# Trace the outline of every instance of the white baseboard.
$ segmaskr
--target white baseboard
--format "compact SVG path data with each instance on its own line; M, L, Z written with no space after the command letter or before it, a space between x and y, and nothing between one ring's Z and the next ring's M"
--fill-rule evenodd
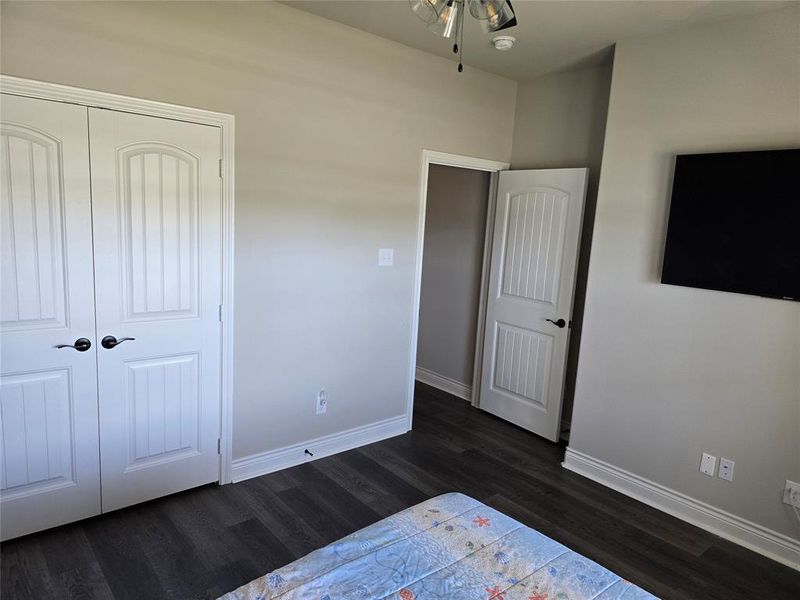
M565 468L703 529L800 571L800 541L754 523L610 464L568 447L562 464Z
M319 438L234 460L232 464L231 476L234 483L287 468L406 433L408 421L406 415L395 417ZM313 457L304 453L306 449L313 453Z
M421 382L456 396L465 400L470 401L472 396L472 387L424 368L417 366L415 372L415 379Z

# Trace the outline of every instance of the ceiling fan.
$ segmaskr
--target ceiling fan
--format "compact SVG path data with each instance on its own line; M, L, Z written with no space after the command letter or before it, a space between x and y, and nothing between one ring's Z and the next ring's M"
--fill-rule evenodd
M446 38L454 38L453 52L459 55L458 71L463 72L462 56L463 52L463 26L465 11L467 6L471 15L480 22L482 28L485 33L497 32L518 25L510 0L409 0L412 11L425 23L432 32ZM501 49L510 49L510 44L502 48L495 46Z

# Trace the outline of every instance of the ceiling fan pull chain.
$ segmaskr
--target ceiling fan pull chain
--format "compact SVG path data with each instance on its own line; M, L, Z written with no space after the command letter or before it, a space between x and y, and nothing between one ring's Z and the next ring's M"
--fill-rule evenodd
M459 37L458 49L459 57L458 71L459 73L463 72L463 31L464 13L463 9L458 16L459 20L459 25L457 34ZM456 46L454 45L454 51Z
M456 33L456 39L453 46L453 52L454 54L458 54L459 50L459 46L457 34L458 34L458 30ZM455 1L456 0L450 0L447 4L448 7L452 7ZM457 14L457 19L461 18L461 14Z

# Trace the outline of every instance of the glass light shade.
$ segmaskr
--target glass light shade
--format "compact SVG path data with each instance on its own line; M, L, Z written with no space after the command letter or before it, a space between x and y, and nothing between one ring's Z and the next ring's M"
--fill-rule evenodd
M470 12L473 17L479 20L484 31L487 33L496 31L504 25L514 18L514 14L507 0L468 0Z
M452 0L444 3L442 9L438 14L437 20L427 26L433 33L446 38L452 38L457 33L459 12L463 7L461 0Z
M427 24L431 24L437 21L442 11L446 7L448 0L409 0L409 4L414 14Z

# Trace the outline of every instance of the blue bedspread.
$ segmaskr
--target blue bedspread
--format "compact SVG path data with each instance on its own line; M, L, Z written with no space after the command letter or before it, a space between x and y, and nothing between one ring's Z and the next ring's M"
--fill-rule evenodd
M385 598L404 600L446 599L451 600L548 600L615 599L638 600L655 598L611 572L540 533L465 495L452 493L434 498L389 517L295 561L224 596L224 600L300 599L309 600L367 600Z

